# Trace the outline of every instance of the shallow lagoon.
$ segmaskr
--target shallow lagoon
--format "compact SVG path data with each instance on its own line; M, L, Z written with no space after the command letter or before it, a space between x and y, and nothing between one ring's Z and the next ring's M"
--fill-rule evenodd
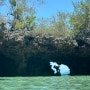
M90 90L90 76L66 76L58 77L52 76L50 77L0 77L0 90Z

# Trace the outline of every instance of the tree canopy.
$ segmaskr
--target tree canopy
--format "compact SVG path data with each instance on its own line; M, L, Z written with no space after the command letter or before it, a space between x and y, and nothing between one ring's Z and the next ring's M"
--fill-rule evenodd
M82 0L79 2L72 2L74 9L74 11L70 14L71 13L67 13L60 11L55 15L57 16L53 16L51 17L46 19L42 17L38 19L36 15L35 14L35 8L37 8L37 5L42 3L43 5L43 0L7 0L9 4L8 7L10 8L8 8L9 10L6 17L5 17L2 15L0 16L2 18L1 16L3 16L3 18L5 18L7 17L9 19L5 20L8 22L5 24L9 24L9 28L11 31L20 30L24 30L28 31L26 30L32 31L30 30L37 30L37 31L36 32L40 31L41 29L41 32L52 33L52 34L56 33L61 35L62 37L65 33L65 37L67 34L82 33L86 33L90 32L90 0ZM0 0L0 6L5 5L3 6L7 6L8 5L3 3L7 3L6 0ZM40 29L38 30L37 29Z
M70 18L70 22L74 30L77 30L84 33L88 31L90 32L90 28L89 30L90 24L90 0L84 0L86 1L82 1L75 3L73 3L74 8L74 12L71 14Z

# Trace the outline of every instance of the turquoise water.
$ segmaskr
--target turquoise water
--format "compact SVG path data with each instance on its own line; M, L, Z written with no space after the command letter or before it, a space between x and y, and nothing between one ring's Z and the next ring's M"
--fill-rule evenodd
M70 76L56 77L52 76L54 77L0 77L0 90L90 90L90 76Z

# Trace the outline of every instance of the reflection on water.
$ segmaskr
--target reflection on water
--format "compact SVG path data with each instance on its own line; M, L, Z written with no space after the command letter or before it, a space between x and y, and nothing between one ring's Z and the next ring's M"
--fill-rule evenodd
M0 90L90 90L90 76L68 76L66 77L0 77Z

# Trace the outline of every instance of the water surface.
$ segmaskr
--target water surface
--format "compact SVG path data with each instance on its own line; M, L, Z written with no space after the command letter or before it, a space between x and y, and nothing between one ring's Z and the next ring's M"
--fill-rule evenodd
M70 76L56 77L52 76L54 77L0 77L0 90L90 90L90 76Z

